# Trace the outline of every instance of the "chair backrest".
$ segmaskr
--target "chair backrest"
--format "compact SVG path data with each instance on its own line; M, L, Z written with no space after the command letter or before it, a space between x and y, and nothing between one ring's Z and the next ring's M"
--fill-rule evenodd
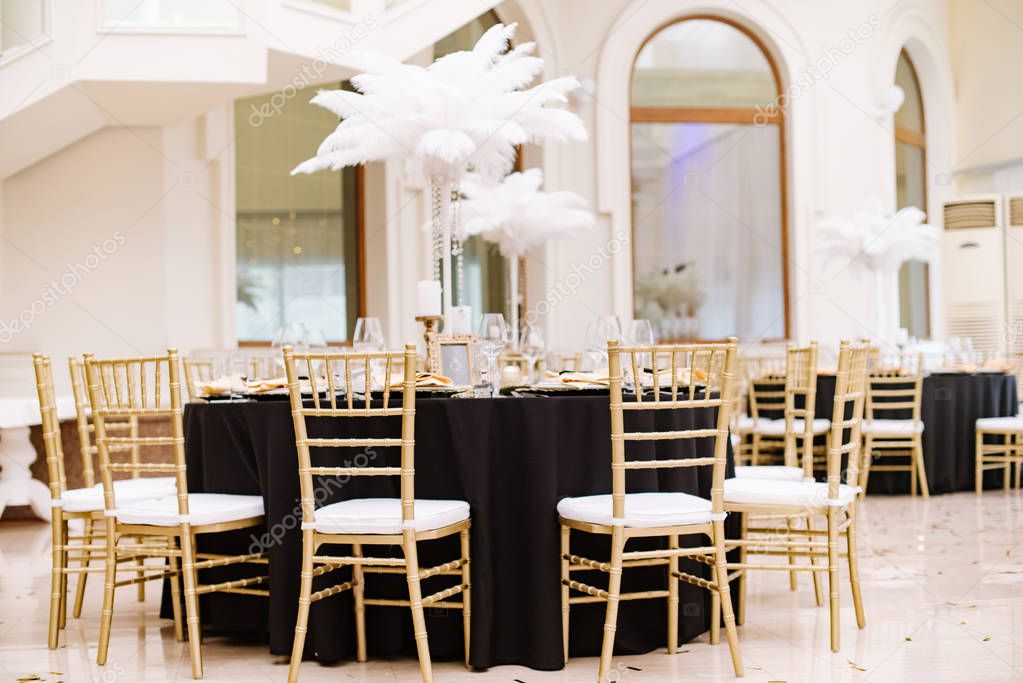
M65 463L55 397L51 362L49 356L39 353L33 353L33 360L41 420L42 435L44 444L51 499L56 502L61 499L66 486Z
M626 347L613 340L608 342L611 425L613 518L624 519L625 513L626 475L629 470L713 466L711 493L712 511L718 513L723 512L723 487L726 467L732 390L736 369L737 339L731 338L727 343L666 345L638 347ZM715 409L715 426L711 428L696 428L673 431L625 432L624 413L635 411L657 411L666 409L675 410ZM714 439L713 456L657 460L628 460L625 444L637 441L685 441L692 439ZM652 364L653 391L648 397L642 389L635 392L635 401L623 402L623 367L631 368L631 377L642 377L642 360L650 360ZM669 374L664 383L661 376L666 370Z
M79 449L82 465L83 479L86 486L91 488L96 482L94 460L98 455L98 448L94 442L95 426L91 419L91 411L84 363L81 359L69 357L68 362L76 413L76 426L79 438ZM108 432L128 430L132 436L138 436L138 420L134 416L126 420L107 420L106 427ZM131 448L131 462L138 462L140 458L140 448L136 445ZM140 477L140 472L132 472L130 476L134 478Z
M251 380L260 379L276 378L282 376L283 370L280 357L272 354L261 352L252 352L247 359L247 379Z
M407 344L403 352L325 352L297 353L289 346L284 347L283 356L289 391L297 447L303 523L309 525L315 522L316 498L313 477L400 476L402 522L414 521L414 426L417 353L415 344ZM309 436L310 418L372 418L401 415L401 433L399 437L339 438L318 438ZM311 453L312 448L364 449L349 464L339 467L312 466ZM366 453L374 448L400 448L401 462L399 467L370 465ZM400 371L402 378L399 391L392 391L392 374ZM393 395L401 396L401 404L396 406L392 400ZM381 378L379 390L373 385L377 375ZM361 454L366 464L360 464ZM338 393L344 391L339 401Z
M846 458L846 481L851 485L856 485L858 479L859 459L861 443L861 425L865 404L867 369L870 351L868 346L862 344L854 345L843 339L840 344L831 428L827 454L828 498L837 498L841 482L842 462Z
M755 356L744 358L741 364L743 368L743 380L747 388L749 415L754 419L759 419L761 411L772 411L783 412L785 404L785 372L788 359L787 354L783 356Z
M215 379L214 374L214 360L210 358L190 357L183 357L182 361L184 370L184 378L188 400L193 402L199 395L198 384L205 382L209 382Z
M146 473L157 473L175 476L179 514L182 525L188 525L188 497L182 414L183 410L180 388L180 359L176 349L169 349L165 356L96 360L92 354L85 354L84 362L98 450L105 509L116 510L113 482L113 472L130 472L134 477ZM169 423L171 435L167 436L140 436L136 427L126 435L116 435L118 430L110 428L118 423L137 423L141 419L162 419ZM171 450L172 462L148 462L137 457L142 446L148 449L165 448ZM133 455L126 463L112 458L126 451Z
M811 477L813 473L813 421L815 417L815 406L817 383L818 345L816 341L812 341L807 347L791 346L787 349L784 392L785 396L785 444L784 461L786 466L803 466L805 476ZM802 418L804 427L802 441L803 455L801 464L797 456L794 421Z
M866 393L865 419L872 420L879 417L920 420L922 387L922 359L919 355L915 357L899 357L896 364L878 363L868 370ZM880 412L884 412L883 417L876 414Z

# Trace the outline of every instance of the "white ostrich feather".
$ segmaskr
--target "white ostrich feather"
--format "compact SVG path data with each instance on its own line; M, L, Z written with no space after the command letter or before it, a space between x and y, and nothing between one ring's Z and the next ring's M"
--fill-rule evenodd
M932 261L937 257L940 231L924 222L925 214L915 207L903 208L893 215L884 213L879 202L875 200L849 216L837 216L825 218L819 222L817 228L815 252L827 259L848 262L851 268L873 273L897 271L902 264L909 260Z
M343 119L335 131L324 140L314 157L298 165L291 173L308 173L369 162L410 157L421 163L425 175L455 182L468 170L474 170L492 184L513 168L516 145L549 141L582 141L588 136L578 115L557 107L567 101L567 94L580 85L573 77L557 78L523 90L541 74L544 60L531 54L535 45L526 42L505 53L517 25L497 25L488 30L471 50L448 54L427 67L405 64L381 53L364 52L356 55L356 65L362 73L350 79L357 92L321 91L311 100Z
M524 172L510 174L497 185L487 186L477 174L469 174L462 180L460 188L466 199L462 201L462 229L466 235L478 234L488 241L497 244L502 255L511 258L523 256L527 251L550 239L593 227L595 217L588 209L587 201L575 193L565 191L547 192L540 190L544 174L538 169L531 169Z

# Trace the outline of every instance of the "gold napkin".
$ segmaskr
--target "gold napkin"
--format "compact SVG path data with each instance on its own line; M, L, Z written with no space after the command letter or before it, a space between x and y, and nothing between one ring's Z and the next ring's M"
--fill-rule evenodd
M416 388L431 388L448 387L453 385L453 380L450 378L441 374L420 372L416 376ZM404 375L400 373L392 374L391 383L391 389L401 388L404 381Z
M607 373L587 372L570 372L568 373L562 373L559 377L561 382L567 384L598 384L606 386L609 385L610 379Z
M240 375L232 375L230 376L225 376L209 381L198 381L194 384L199 394L206 396L222 396L246 391L246 386Z

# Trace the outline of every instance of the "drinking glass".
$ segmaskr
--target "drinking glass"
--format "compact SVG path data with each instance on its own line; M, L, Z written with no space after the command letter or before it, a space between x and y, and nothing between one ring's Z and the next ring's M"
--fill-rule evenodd
M527 376L524 380L528 383L534 382L536 361L544 354L545 346L542 334L536 326L525 322L522 327L519 349L529 363Z
M653 329L649 320L643 319L632 320L625 342L634 347L653 347L655 340ZM636 359L641 371L645 368L652 368L653 364L651 354L643 353L637 355ZM633 388L642 383L642 377L636 378L631 376L626 379L633 384ZM626 374L631 375L631 367L626 367Z
M384 339L379 319L375 317L359 317L356 322L353 338L353 347L358 351L378 351L383 350L385 346Z
M498 313L487 313L482 316L479 332L479 342L481 351L486 357L488 361L488 378L491 385L491 397L498 397L500 389L500 379L497 364L497 359L508 343L508 329L502 314Z
M587 336L588 365L592 364L591 370L595 371L607 366L607 341L612 340L622 340L622 326L617 316L611 315L605 315L597 318L588 329Z

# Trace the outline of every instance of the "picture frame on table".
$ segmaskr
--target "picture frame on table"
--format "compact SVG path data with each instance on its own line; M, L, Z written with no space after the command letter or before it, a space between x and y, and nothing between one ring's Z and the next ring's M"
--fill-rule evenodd
M457 335L436 335L433 339L432 347L429 351L431 356L435 361L437 372L450 378L455 386L475 386L476 370L474 344L476 336L467 334Z

